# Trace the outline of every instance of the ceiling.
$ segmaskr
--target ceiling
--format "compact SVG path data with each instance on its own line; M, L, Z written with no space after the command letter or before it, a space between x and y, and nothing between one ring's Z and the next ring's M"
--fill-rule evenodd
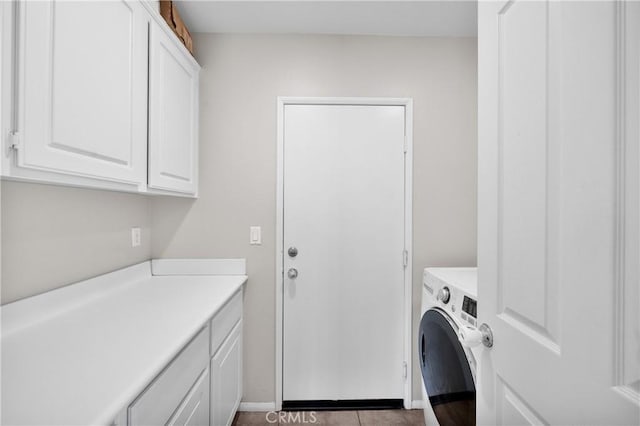
M444 1L361 1L339 0L257 1L237 0L233 1L203 0L186 0L175 2L190 32L229 33L313 34L412 36L468 36L475 37L477 33L477 5L475 1L448 0Z

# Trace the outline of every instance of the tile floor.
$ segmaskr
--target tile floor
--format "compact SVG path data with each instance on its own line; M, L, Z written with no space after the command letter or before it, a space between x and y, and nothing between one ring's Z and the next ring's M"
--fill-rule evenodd
M310 412L296 412L284 413L292 415L279 422L275 421L278 413L267 415L267 413L261 412L238 412L233 422L233 426L256 426L291 425L302 426L321 425L344 426L424 426L424 418L422 410L362 410L358 411L318 411L314 412L316 421L312 423L313 417L310 416ZM299 418L295 416L299 413Z

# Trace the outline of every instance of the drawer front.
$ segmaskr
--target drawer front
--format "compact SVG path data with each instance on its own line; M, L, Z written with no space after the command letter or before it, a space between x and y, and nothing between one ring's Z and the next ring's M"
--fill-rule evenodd
M210 388L209 373L208 367L202 373L185 399L169 421L166 426L204 426L209 424L209 392Z
M242 317L243 300L242 299L242 290L240 290L230 300L213 318L211 322L211 342L210 355L213 356L216 352L229 333Z
M129 408L129 425L164 425L169 420L198 378L203 370L207 367L209 359L208 346L209 330L206 326L196 336L149 386Z

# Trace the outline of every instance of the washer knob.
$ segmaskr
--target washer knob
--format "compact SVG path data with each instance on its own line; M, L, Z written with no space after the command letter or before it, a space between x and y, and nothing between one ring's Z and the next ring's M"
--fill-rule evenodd
M449 303L450 297L450 292L449 288L445 286L440 289L437 295L437 299L441 301L445 304Z

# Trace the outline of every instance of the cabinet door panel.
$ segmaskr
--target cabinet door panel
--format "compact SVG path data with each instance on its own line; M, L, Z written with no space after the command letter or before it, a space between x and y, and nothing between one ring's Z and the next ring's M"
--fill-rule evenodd
M169 421L166 426L202 426L209 425L209 410L210 398L209 393L210 389L209 370L207 367L202 373L185 399Z
M149 148L149 170L148 183L151 188L195 194L197 190L197 154L198 86L198 76L199 68L189 56L161 29L154 25L151 28L150 53Z
M229 336L211 361L211 424L217 426L230 425L241 400L242 394L242 323L241 320L232 331Z
M20 2L21 31L19 44L21 55L19 81L20 132L24 142L18 153L18 166L135 184L144 184L146 165L147 56L148 24L146 14L139 3L119 1L76 2Z

